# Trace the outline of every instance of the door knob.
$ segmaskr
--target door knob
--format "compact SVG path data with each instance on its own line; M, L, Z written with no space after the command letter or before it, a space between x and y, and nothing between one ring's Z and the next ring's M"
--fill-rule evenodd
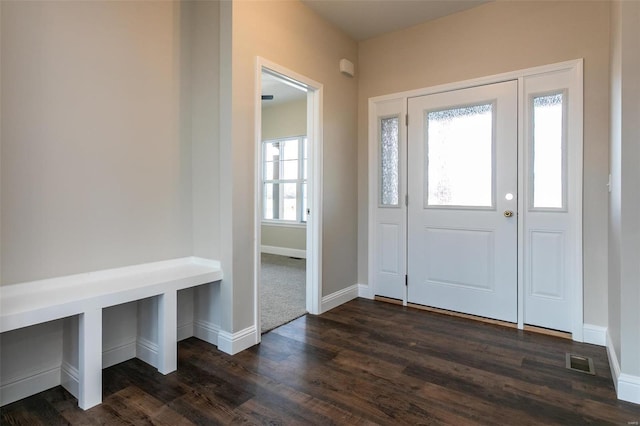
M505 210L504 212L504 216L507 217L512 217L514 213L512 212L514 211L509 210Z

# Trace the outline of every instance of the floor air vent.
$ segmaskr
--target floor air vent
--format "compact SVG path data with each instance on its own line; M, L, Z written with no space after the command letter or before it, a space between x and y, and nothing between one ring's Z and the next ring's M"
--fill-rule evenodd
M582 372L588 374L595 375L595 371L592 358L587 357L570 353L566 353L566 368L572 370Z

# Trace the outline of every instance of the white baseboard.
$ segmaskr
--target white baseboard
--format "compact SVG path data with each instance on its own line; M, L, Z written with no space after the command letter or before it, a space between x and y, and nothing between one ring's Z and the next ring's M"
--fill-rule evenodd
M603 347L607 345L607 328L605 327L588 324L583 324L583 342L596 345L603 346Z
M123 344L114 348L108 349L103 351L102 358L102 369L109 367L136 357L136 340L131 341Z
M177 341L181 341L193 336L194 336L194 322L190 322L185 324L177 326Z
M0 387L0 407L8 404L59 385L61 380L61 370L60 365L52 368L34 372L24 377L19 378L11 382L4 384Z
M159 349L157 344L144 338L138 337L136 344L136 357L150 365L157 368L157 358Z
M358 297L369 299L374 299L374 295L373 290L369 285L365 284L357 284L358 288Z
M231 333L221 330L218 334L218 349L226 353L233 355L238 353L258 343L258 337L259 337L256 326L254 325L235 333Z
M75 397L78 398L79 392L79 370L67 362L63 361L61 367L61 385L70 393Z
M611 373L616 391L618 391L618 378L621 373L620 367L615 349L610 335L607 330L606 335L606 346L609 362Z
M261 252L264 253L279 255L291 257L302 258L306 258L306 250L296 249L284 247L271 246L265 245L261 245Z
M617 389L618 399L636 404L640 404L640 376L636 376L623 373L618 377L618 381Z
M323 297L321 303L321 313L326 312L342 304L354 299L358 297L359 291L359 287L358 283Z
M606 347L612 376L618 399L636 404L640 404L640 377L623 373L621 372L621 368L617 356L610 334L606 331Z
M218 346L218 342L220 330L220 327L217 325L206 321L200 320L195 320L193 324L193 336L204 341L213 345Z

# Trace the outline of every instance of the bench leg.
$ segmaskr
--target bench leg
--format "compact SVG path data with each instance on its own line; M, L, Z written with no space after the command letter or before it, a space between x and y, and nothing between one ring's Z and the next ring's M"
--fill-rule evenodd
M157 367L159 372L163 374L171 373L177 369L177 291L173 290L165 293L158 297L158 352Z
M89 310L79 316L79 378L78 401L79 407L85 410L102 403L102 309L97 309Z

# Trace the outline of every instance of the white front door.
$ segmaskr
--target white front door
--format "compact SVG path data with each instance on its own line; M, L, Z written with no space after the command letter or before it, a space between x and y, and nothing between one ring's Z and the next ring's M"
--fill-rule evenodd
M494 84L412 98L408 102L409 125L408 134L408 302L476 315L511 322L517 322L517 231L517 185L517 80Z

